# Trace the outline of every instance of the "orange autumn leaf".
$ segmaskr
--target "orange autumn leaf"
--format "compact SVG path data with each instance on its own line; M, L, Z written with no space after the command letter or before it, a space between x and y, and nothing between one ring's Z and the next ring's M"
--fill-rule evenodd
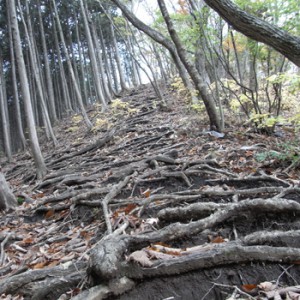
M128 204L124 209L124 211L126 215L130 213L131 211L137 207L137 205L132 203L130 204Z
M23 238L22 243L27 244L33 244L35 240L33 239L35 238L29 237L24 239Z
M244 284L243 286L242 284L242 289L247 292L251 292L253 289L257 288L257 285L255 284Z
M224 243L225 241L225 239L223 237L219 236L216 237L211 240L211 243Z
M152 190L148 189L142 193L145 197L146 198L147 198L151 195L151 191Z
M57 260L55 260L51 262L48 264L48 267L52 267L57 266L60 262Z
M33 269L36 270L37 269L41 269L45 267L46 266L46 262L40 262L42 263L38 263L34 265L33 264Z
M45 213L45 218L48 219L54 216L55 211L51 209L52 210L47 211L46 215Z

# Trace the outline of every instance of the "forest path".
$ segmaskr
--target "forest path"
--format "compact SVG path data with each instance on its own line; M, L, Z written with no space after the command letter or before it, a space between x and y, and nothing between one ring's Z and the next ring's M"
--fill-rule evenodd
M28 153L18 155L14 164L4 164L3 169L21 204L15 213L1 215L0 294L13 295L12 299L85 299L225 299L230 295L247 299L273 299L274 295L299 295L300 269L300 211L298 170L287 168L274 158L259 163L254 157L278 149L278 138L239 131L234 128L223 137L214 132L208 132L198 115L187 110L187 106L171 91L164 93L173 108L170 112L160 110L154 93L148 85L131 91L113 104L110 111L104 114L93 108L88 112L95 125L93 131L87 133L79 116L70 117L56 129L59 145L56 149L45 142L42 147L49 173L41 182L35 182L33 163Z

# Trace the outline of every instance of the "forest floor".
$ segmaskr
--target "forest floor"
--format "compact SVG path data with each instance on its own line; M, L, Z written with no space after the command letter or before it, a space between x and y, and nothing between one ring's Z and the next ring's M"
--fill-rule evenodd
M150 86L143 86L129 92L113 104L109 112L101 113L100 107L91 108L89 114L95 125L93 131L87 131L80 115L67 117L56 129L59 146L55 148L50 142L43 142L42 148L49 173L42 181L36 181L33 161L29 153L17 154L13 163L1 162L2 168L20 204L15 212L0 215L0 291L1 299L119 299L162 299L300 299L300 203L299 170L293 160L297 154L291 144L296 138L293 132L279 130L276 135L263 135L235 125L227 126L224 137L208 129L207 124L197 113L188 110L187 104L172 90L165 91L165 96L171 105L171 111L162 111Z

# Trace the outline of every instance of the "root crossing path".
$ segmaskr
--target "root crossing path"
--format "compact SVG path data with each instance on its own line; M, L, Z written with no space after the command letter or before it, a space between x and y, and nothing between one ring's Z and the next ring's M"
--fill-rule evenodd
M276 146L277 138L241 132L232 127L221 137L207 130L200 116L188 110L188 106L170 91L164 94L173 108L168 112L160 110L154 92L146 85L129 93L113 103L109 112L103 113L96 106L88 112L95 126L87 133L80 116L69 117L55 129L60 146L55 148L45 140L43 150L49 174L41 181L36 181L33 163L28 153L18 154L14 163L3 163L3 170L21 204L15 212L2 214L0 220L1 229L0 236L0 295L5 299L155 299L300 299L300 193L298 171L294 169L284 172L287 166L277 166L276 162L258 163L254 156Z

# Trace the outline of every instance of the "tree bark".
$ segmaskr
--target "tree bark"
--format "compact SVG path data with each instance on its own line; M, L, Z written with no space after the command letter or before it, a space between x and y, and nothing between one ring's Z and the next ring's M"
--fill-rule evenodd
M56 109L54 92L52 79L51 74L50 65L48 55L48 50L45 37L45 33L42 16L40 0L38 0L38 10L39 26L41 39L42 49L44 61L46 80L48 96L49 103L49 107L51 119L53 122L57 122L57 116Z
M10 209L16 206L17 205L17 201L15 197L11 191L8 184L5 179L4 175L1 172L0 175L0 210L3 210Z
M15 0L7 0L7 5L9 6L9 10L11 19L11 26L13 35L14 43L14 47L16 51L16 57L18 68L20 80L21 89L24 103L25 112L29 135L30 144L34 159L37 172L37 176L40 180L47 172L46 166L41 152L36 131L31 99L29 88L29 84L22 49L22 45L20 37L15 4Z
M8 161L12 161L11 138L10 135L10 126L8 113L7 100L5 96L4 95L4 79L5 81L3 74L3 63L2 54L0 51L0 107L2 126L2 131L4 143L5 153L7 157Z
M91 129L93 125L92 124L86 112L80 90L78 82L76 77L74 71L68 51L66 44L65 39L62 28L60 19L57 8L56 3L54 0L51 1L54 10L55 16L56 21L58 29L58 33L60 37L61 42L63 51L64 52L67 65L69 73L70 73L70 79L72 83L75 93L77 99L77 103L79 107L84 120L88 128Z
M253 39L266 44L270 46L282 54L300 68L300 38L292 35L276 26L267 22L244 11L234 4L229 0L203 0L236 30Z
M83 18L83 22L85 30L87 41L88 48L89 52L89 56L91 61L91 65L94 77L94 82L98 97L99 97L102 105L102 111L104 112L107 108L107 103L106 103L102 88L99 69L96 57L95 48L97 49L93 42L92 36L89 25L88 18L86 8L84 5L82 0L79 0L80 4L81 12Z
M207 86L202 79L199 74L195 66L188 60L186 51L183 46L175 29L168 12L164 0L157 0L162 14L168 29L170 35L176 47L179 56L181 60L193 81L204 103L208 115L210 120L211 129L222 131L223 129L221 125L220 119L217 112L213 97L209 94Z
M26 146L26 141L23 128L22 121L21 111L19 98L17 81L16 68L15 55L14 51L12 33L10 16L9 11L7 11L8 23L9 40L10 56L11 68L12 76L11 81L12 79L12 86L13 94L14 108L16 123L17 130L19 143L21 144L21 149L24 150Z

